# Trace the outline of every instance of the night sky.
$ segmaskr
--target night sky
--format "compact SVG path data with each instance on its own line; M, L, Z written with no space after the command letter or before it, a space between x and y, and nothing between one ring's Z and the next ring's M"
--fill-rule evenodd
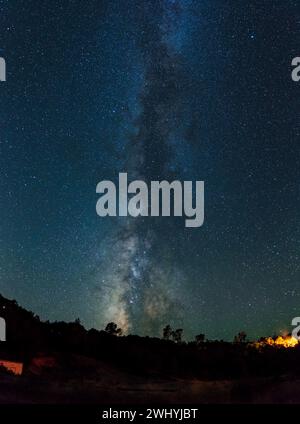
M129 333L158 336L166 323L183 329L187 339L204 332L208 338L232 339L237 332L244 330L250 338L291 330L291 318L300 315L299 250L300 116L299 112L300 84L291 80L291 60L300 54L300 2L296 0L153 0L59 1L1 0L0 5L0 54L7 62L7 82L0 82L0 217L0 293L37 313L42 319L74 321L78 316L86 327L104 328L107 322L114 321ZM103 179L117 181L119 172L127 172L129 180L205 180L205 222L201 228L184 228L184 218L100 218L96 213L96 184Z

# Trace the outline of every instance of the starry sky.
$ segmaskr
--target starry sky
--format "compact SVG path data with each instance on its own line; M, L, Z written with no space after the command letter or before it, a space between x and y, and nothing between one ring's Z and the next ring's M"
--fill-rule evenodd
M165 323L183 329L186 340L202 332L208 337L231 340L238 331L244 330L250 338L291 330L291 318L300 315L299 250L299 186L300 168L299 145L299 84L291 80L291 59L300 55L300 2L295 0L85 0L34 1L30 0L0 0L0 54L7 62L7 81L0 83L0 292L32 310L43 319L72 321L78 317L87 328L104 328L107 322L116 321L128 334L159 335ZM96 184L102 180L117 181L119 172L127 172L129 180L205 180L205 222L201 228L184 228L184 218L100 217L96 215Z

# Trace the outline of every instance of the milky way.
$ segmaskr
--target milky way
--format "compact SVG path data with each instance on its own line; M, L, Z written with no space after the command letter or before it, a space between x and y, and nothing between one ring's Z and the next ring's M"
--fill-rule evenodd
M134 121L135 132L128 140L126 157L122 169L127 172L131 179L139 179L147 182L156 179L161 180L175 175L175 169L169 167L174 161L172 143L178 134L173 122L180 122L184 116L183 100L184 96L185 75L180 51L173 38L180 28L182 9L178 2L167 1L148 4L136 15L140 22L142 35L139 44L143 58L143 84L136 100L140 105L140 112ZM152 251L162 249L159 235L165 220L153 223L141 218L134 220L130 218L122 222L111 242L106 241L110 246L111 258L106 277L107 284L102 284L100 292L100 310L105 322L116 321L126 332L130 330L144 333L159 334L167 320L173 315L172 321L179 322L182 316L182 307L176 285L184 283L184 277L175 264L163 264L160 258L156 258Z

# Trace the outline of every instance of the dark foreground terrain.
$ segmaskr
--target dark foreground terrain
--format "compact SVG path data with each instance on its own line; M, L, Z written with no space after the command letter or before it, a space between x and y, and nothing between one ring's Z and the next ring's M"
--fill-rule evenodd
M99 361L76 356L72 358L73 364L85 369L81 377L77 376L73 378L69 376L57 375L57 368L50 368L29 370L23 376L3 375L0 380L0 403L10 403L27 404L38 403L45 404L49 403L62 404L78 403L87 404L162 404L191 403L195 404L218 403L300 403L300 380L287 377L247 378L236 380L225 380L205 381L197 379L163 378L156 376L146 378L141 376L133 375L113 368Z
M233 343L218 341L205 341L202 335L194 342L185 343L180 340L172 340L146 337L130 336L122 337L119 332L99 331L94 329L87 331L78 321L71 323L57 322L53 323L43 322L36 316L22 308L14 301L8 300L0 296L0 311L7 324L7 341L0 344L0 360L14 361L23 364L23 373L19 376L11 374L4 368L0 368L0 403L27 403L136 404L159 403L163 404L188 403L198 404L205 403L300 403L300 344L296 342L292 347L278 345L271 339L257 343L246 342L244 338L238 339Z

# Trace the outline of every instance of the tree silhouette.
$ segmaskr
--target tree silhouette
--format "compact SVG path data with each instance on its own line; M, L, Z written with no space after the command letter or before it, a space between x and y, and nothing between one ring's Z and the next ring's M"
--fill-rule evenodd
M170 325L166 325L168 326L164 327L163 332L163 339L168 340L169 340L172 335L172 329Z
M178 344L182 342L182 339L183 329L177 329L174 331L172 331L172 337L174 342Z
M121 328L118 328L117 324L113 322L109 322L111 323L108 323L105 329L105 330L108 334L117 336L121 336L123 332Z
M245 332L243 331L242 331L238 333L239 334L234 337L234 343L244 343L246 342L246 338L247 336Z
M199 345L205 341L205 336L204 334L200 334L195 336L196 345Z

